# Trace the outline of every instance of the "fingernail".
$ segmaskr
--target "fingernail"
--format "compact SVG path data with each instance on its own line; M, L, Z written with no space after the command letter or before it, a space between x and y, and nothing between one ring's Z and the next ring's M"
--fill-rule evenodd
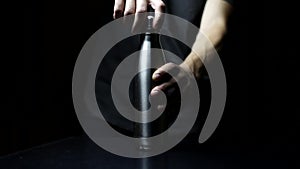
M118 10L114 12L114 19L118 19L118 18L122 17L122 11Z
M158 93L158 91L156 90L152 90L150 95L152 96L156 96Z
M158 94L159 91L155 89L152 89L151 94L151 96L156 96L154 95Z
M157 79L160 75L159 73L155 73L153 77L153 79Z

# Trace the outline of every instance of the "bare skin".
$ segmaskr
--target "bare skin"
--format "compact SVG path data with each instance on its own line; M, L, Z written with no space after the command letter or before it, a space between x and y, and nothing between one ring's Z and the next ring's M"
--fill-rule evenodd
M154 87L151 92L151 95L154 96L159 90L164 91L169 89L173 87L176 82L173 78L165 78L168 76L165 72L169 71L176 70L178 76L177 79L187 79L187 73L185 72L190 72L197 79L201 78L201 71L203 68L203 60L208 61L211 59L206 57L205 52L211 49L207 49L207 46L212 46L207 44L208 42L199 37L203 34L207 37L214 47L218 49L226 32L227 28L227 21L230 14L232 10L232 6L228 2L224 0L207 0L202 16L200 28L200 34L198 34L193 46L192 51L187 57L182 64L178 65L172 63L168 63L164 65L158 69L154 72L152 77L154 81L160 82L158 86ZM126 15L140 13L147 11L147 6L150 5L154 9L155 13L160 13L164 12L165 4L160 0L115 0L114 13L113 15L115 19ZM156 28L160 19L159 15L155 15L153 23L153 27ZM139 18L135 18L135 23L140 22ZM186 84L188 85L188 80Z

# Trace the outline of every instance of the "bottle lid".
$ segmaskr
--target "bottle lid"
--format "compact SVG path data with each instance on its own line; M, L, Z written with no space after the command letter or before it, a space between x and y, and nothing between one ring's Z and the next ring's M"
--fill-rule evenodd
M154 16L149 15L147 18L148 25L147 29L150 30L152 30L152 28Z

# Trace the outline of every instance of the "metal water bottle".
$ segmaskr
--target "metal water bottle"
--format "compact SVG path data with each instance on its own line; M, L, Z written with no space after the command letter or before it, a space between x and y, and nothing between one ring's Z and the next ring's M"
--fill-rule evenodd
M135 107L141 111L145 111L149 109L150 105L149 100L149 95L152 89L155 85L152 79L152 75L155 70L153 69L143 69L145 68L149 68L153 62L157 62L154 64L162 66L166 62L165 59L164 54L162 50L158 55L162 56L156 56L154 60L153 54L151 50L152 48L161 49L160 40L159 34L151 33L152 28L153 16L147 16L147 32L141 37L142 41L141 46L141 50L138 63L139 63L139 70L142 70L138 75L135 82L134 97ZM142 138L144 138L153 136L161 133L165 125L164 118L159 118L155 123L149 122L151 123L136 123L134 130L134 134L136 138L141 138L141 140L138 144L140 149L147 150L151 148L151 143ZM151 116L151 112L149 114L141 116L139 120L145 121Z

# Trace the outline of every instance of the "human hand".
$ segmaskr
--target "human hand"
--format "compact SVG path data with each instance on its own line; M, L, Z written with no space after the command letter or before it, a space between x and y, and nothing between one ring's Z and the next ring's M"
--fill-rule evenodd
M157 29L162 21L162 13L163 13L165 9L165 5L163 1L161 0L115 0L113 17L116 19L125 16L133 14L135 14L135 18L133 24L133 30L137 29L138 26L146 23L145 21L146 19L144 15L138 15L145 12L146 12L149 5L154 9L155 15L153 21L153 29Z
M153 73L152 78L156 85L151 91L150 95L153 99L158 98L162 91L163 92L165 93L168 99L168 104L175 104L180 101L180 92L184 92L187 87L189 87L191 80L194 76L189 67L184 63L183 63L179 65L172 63L167 63L159 68ZM166 105L161 104L157 103L157 108L158 110L162 110L166 108ZM178 84L181 84L180 88L184 91L180 91Z

